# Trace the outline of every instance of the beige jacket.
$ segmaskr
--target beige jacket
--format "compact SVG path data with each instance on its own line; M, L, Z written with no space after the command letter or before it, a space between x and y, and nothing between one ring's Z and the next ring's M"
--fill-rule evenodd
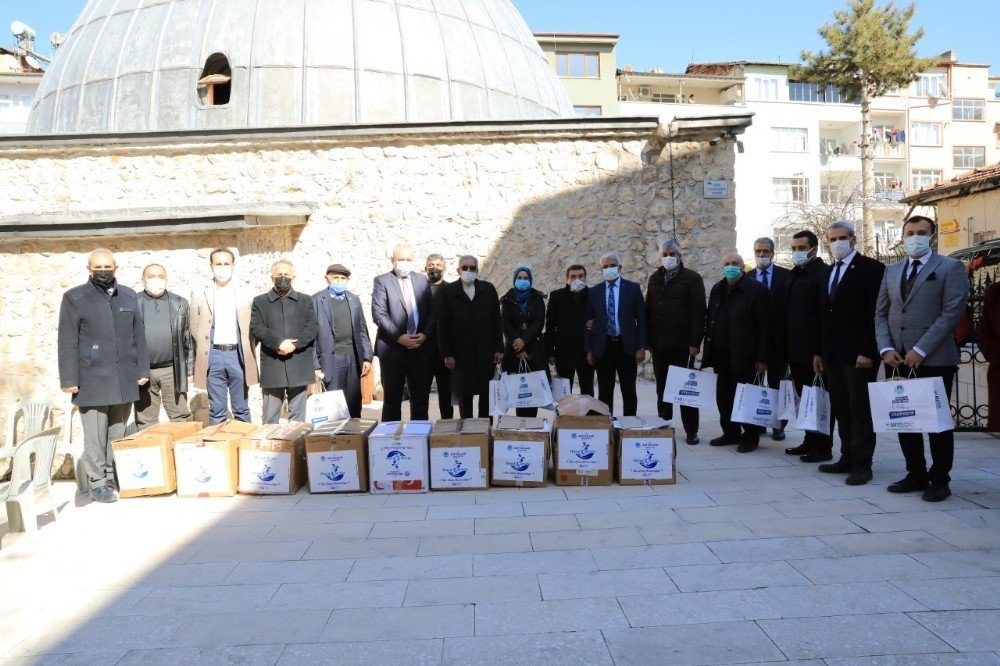
M195 347L195 357L193 382L196 387L206 390L213 321L212 304L212 284L201 289L193 290L190 306L190 325ZM256 342L250 334L250 323L252 304L252 296L243 288L237 287L238 317L241 342L241 350L247 386L257 385L259 379L256 352Z

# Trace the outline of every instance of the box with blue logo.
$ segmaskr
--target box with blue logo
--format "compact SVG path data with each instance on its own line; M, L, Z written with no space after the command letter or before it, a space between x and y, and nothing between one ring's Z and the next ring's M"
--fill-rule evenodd
M385 422L378 425L370 434L368 440L370 489L372 493L382 494L391 493L424 493L429 491L428 444L432 425L429 421L412 421L408 422Z
M306 453L310 493L352 492L367 492L369 487L367 451L369 435L378 421L361 419L349 419L326 423L306 436Z
M112 442L114 460L122 498L128 498L169 494L176 490L176 476L173 454L174 442L201 429L201 423L185 422L160 424Z
M561 415L556 417L555 428L555 462L556 484L576 486L580 485L595 486L612 485L614 474L614 441L611 417L602 415L575 416Z
M237 421L231 421L206 428L174 443L174 455L177 478L177 496L182 497L230 497L236 494L238 485L239 441L259 428L255 425Z
M436 421L431 432L429 448L430 485L432 490L464 490L489 488L490 419L451 419Z
M300 422L289 422L284 424L267 424L239 441L239 473L238 492L242 494L263 495L294 494L306 479L305 437L311 430L311 425Z
M544 487L547 482L550 463L551 435L551 423L548 419L519 417L504 415L497 419L493 432L491 485L501 487L522 487L527 488Z
M621 485L668 485L676 483L676 449L675 432L668 422L658 417L642 416L618 417L615 421L619 455L618 459L619 481Z

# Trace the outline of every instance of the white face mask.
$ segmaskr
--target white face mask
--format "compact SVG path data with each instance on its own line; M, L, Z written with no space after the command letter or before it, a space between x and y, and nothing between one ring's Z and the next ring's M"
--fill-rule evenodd
M161 278L150 278L145 281L145 291L151 296L157 298L163 295L166 290L166 280Z
M586 287L586 283L583 280L577 279L570 283L569 287L572 292L580 292Z
M772 262L772 257L756 257L755 260L757 268L762 270L767 268L771 266Z
M912 235L904 238L903 243L904 249L910 258L916 258L921 257L930 250L931 236Z
M809 251L794 251L793 254L793 261L794 265L799 266L804 265L810 261Z
M221 282L227 282L231 280L233 275L233 266L220 266L214 268L213 273L215 279Z
M842 260L848 256L852 251L851 242L850 238L845 240L838 240L830 243L831 254L838 260Z
M413 265L412 261L408 260L397 260L395 263L395 273L400 277L407 277L410 273L412 271Z
M477 272L473 271L461 271L460 274L461 281L466 284L472 284L477 278Z
M679 258L675 256L666 256L661 258L661 262L664 268L668 271L672 271L676 269L679 265Z
M604 277L605 281L611 282L615 280L620 276L619 267L615 266L611 266L602 269L603 279Z

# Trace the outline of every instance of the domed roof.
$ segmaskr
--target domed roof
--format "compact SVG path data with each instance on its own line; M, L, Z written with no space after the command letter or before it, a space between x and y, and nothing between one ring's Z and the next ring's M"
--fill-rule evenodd
M41 83L29 121L29 134L136 131L538 118L572 115L572 107L564 88L518 12L508 0L89 0Z

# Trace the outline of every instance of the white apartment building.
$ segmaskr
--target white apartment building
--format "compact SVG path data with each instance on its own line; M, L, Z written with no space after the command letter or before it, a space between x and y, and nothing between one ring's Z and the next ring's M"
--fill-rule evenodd
M33 64L26 56L19 54L17 50L0 47L0 134L19 134L25 131L32 102L44 72L32 57Z

